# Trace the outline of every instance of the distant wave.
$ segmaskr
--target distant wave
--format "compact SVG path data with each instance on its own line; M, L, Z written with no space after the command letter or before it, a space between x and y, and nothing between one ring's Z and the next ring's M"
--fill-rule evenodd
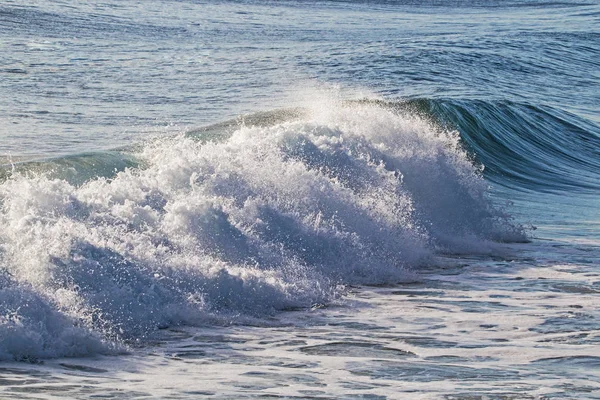
M525 231L505 211L493 205L487 195L488 184L463 147L459 134L412 113L399 112L377 102L332 103L311 110L293 109L256 114L130 149L5 166L0 190L0 358L21 360L111 352L129 340L140 342L159 327L181 324L202 324L265 317L273 312L332 301L344 285L389 283L405 280L436 252L484 253L492 249L494 241L525 241ZM443 110L451 103L430 103Z

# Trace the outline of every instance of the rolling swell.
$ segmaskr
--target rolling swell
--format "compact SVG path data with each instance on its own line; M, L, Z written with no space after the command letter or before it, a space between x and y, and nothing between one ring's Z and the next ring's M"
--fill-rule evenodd
M459 130L463 141L467 148L485 168L484 173L487 179L497 184L519 190L552 193L557 193L566 191L596 193L600 188L600 127L591 122L559 109L509 102L489 102L469 100L414 100L399 105L432 118L438 123L449 128Z
M488 252L496 241L524 241L524 230L504 211L493 205L486 194L488 185L462 148L459 136L414 115L395 112L376 103L325 103L311 110L281 110L210 127L113 154L103 153L21 165L0 183L0 359L32 360L41 357L72 356L109 352L130 341L141 343L158 328L173 325L262 321L273 312L332 301L343 292L343 285L391 283L409 279L436 252ZM93 179L87 178L96 167L98 172Z

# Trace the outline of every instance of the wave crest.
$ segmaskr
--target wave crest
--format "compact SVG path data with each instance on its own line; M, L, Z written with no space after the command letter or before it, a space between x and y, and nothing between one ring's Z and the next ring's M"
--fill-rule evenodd
M486 197L487 184L461 147L458 133L439 129L421 118L396 112L375 104L336 105L318 112L294 113L290 118L259 126L242 125L223 131L223 136L183 135L149 144L135 154L137 167L126 168L110 177L101 177L76 184L54 174L15 174L0 184L0 223L7 228L0 232L0 265L11 292L29 290L43 300L29 318L55 318L62 330L77 329L104 340L141 339L158 327L176 324L195 324L234 318L260 318L276 311L330 301L338 295L340 285L396 282L406 279L437 251L488 251L491 240L525 240L524 231ZM42 346L52 352L30 350L37 356L73 355L67 347L41 335ZM0 358L23 353L2 335L0 341ZM0 301L0 315L22 312ZM12 322L3 319L3 330Z

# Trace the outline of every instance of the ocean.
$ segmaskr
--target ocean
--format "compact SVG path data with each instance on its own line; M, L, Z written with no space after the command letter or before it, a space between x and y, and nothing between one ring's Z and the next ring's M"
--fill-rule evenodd
M330 0L326 1L130 0L4 0L0 6L0 399L200 399L600 399L600 3L595 0Z

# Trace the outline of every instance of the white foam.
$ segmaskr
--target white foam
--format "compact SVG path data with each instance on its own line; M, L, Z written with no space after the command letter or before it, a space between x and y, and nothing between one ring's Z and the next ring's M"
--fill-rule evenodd
M124 170L111 179L100 178L78 186L43 176L15 176L0 185L1 262L10 280L1 296L2 330L20 333L21 343L13 342L10 335L1 335L0 348L4 357L25 355L29 350L38 357L100 352L102 346L89 338L142 340L146 334L163 325L205 323L215 318L262 317L275 311L330 301L339 294L338 285L396 282L413 278L413 271L435 251L489 251L491 240L521 239L524 233L501 212L492 206L486 196L486 183L461 149L457 133L441 131L413 116L402 116L371 104L343 106L334 102L305 118L266 128L242 127L226 140L204 144L182 136L149 144L137 155L146 168ZM30 311L14 308L10 298L31 294ZM30 321L19 326L15 321Z

